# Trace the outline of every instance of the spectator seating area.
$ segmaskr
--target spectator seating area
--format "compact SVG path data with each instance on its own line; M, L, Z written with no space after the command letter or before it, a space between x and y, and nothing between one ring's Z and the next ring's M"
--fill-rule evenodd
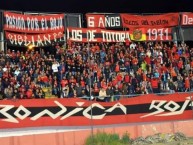
M124 96L130 97L139 94L164 93L185 92L193 90L193 49L184 43L178 44L173 44L173 42L141 42L119 43L82 43L68 42L66 47L57 45L53 48L56 53L45 52L44 48L36 48L25 52L21 51L14 51L13 49L9 49L5 52L1 52L0 61L0 99L12 99L53 98L59 98L86 97L92 96L99 101L107 101L117 100Z

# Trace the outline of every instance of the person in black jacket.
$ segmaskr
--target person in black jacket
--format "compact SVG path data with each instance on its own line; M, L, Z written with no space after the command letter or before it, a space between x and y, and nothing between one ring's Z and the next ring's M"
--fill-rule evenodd
M120 99L121 92L118 87L118 86L117 84L114 88L114 101L116 101Z
M18 91L18 89L14 89L13 96L14 100L15 99L19 98L19 94L20 95Z
M114 93L113 90L113 88L109 85L107 89L106 90L107 97L105 98L105 102L110 102L110 100Z
M168 85L169 88L171 93L174 93L176 89L176 88L172 79L170 79Z

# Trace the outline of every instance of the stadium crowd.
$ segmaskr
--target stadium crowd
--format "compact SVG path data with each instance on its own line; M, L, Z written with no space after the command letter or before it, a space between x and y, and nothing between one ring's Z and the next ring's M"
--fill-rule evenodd
M97 101L111 101L111 99L118 100L122 96L126 95L133 96L137 94L166 93L193 91L193 48L190 48L184 43L178 45L171 42L134 42L126 41L126 43L77 43L69 41L66 47L62 47L57 44L54 47L55 53L45 52L43 48L39 48L39 50L29 50L25 52L21 51L16 51L9 49L5 52L1 52L0 61L0 99L8 99L17 98L19 99L44 98L56 97L61 98L82 97L97 96Z

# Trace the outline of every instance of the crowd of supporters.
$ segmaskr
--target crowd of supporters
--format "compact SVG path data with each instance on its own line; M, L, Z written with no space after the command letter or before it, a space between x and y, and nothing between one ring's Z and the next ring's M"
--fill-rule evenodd
M162 42L131 42L127 41L127 43L81 43L69 42L65 48L58 45L54 46L55 53L45 52L43 48L25 51L16 51L8 49L6 52L1 52L0 61L0 99L10 99L14 98L23 99L56 97L61 98L81 97L98 96L96 100L103 101L118 100L122 96L127 95L131 96L137 94L166 93L193 91L193 48L191 48L184 43L178 45L171 42L164 43Z

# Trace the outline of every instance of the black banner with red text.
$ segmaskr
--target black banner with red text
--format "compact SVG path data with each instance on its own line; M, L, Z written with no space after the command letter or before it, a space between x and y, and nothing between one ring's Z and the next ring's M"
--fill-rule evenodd
M64 14L51 14L41 15L21 14L5 11L4 14L4 30L16 32L23 33L49 33L59 31L64 31Z
M46 99L14 100L0 100L0 129L16 128L33 127L56 126L89 126L92 118L93 125L105 125L118 124L133 123L156 122L192 119L192 93L175 93L173 94L160 96L153 94L144 95L136 97L124 99L114 102L89 102L89 101L77 98L61 99L52 99L44 100Z
M67 28L67 39L70 40L78 42L125 42L126 38L127 39L134 41L168 41L172 40L172 35L171 28L135 28L131 29L128 31L122 31L108 30L96 28L97 29L91 28Z
M53 45L55 43L60 43L58 44L64 43L65 39L64 34L65 33L57 31L59 32L50 33L40 34L25 34L15 33L5 32L6 39L7 41L7 45L12 46L22 47L26 47L30 45L33 45L35 47L45 47Z

